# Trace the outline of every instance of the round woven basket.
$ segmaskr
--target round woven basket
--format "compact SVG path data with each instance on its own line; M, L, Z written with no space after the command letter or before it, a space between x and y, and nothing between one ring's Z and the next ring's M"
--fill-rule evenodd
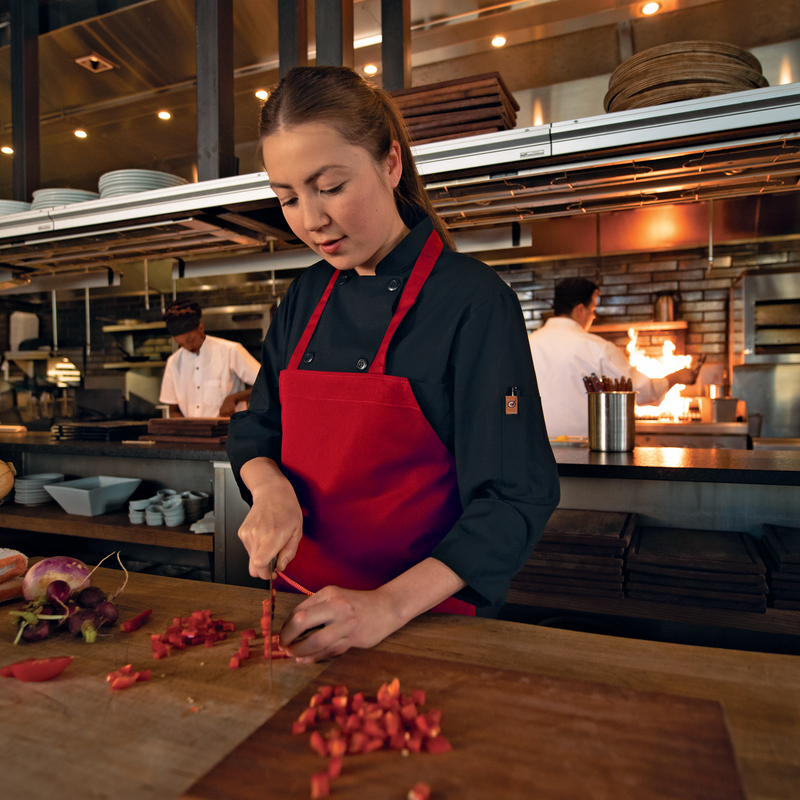
M604 100L605 111L613 112L769 86L762 73L761 64L751 53L734 45L722 42L696 41L685 41L653 47L629 58L612 73Z

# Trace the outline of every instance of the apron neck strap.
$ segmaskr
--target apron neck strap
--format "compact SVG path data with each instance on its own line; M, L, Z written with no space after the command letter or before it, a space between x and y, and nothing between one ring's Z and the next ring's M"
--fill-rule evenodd
M412 307L443 249L443 244L438 234L434 229L428 238L415 264L402 295L400 301L369 370L370 374L384 374L387 350L392 337L408 311ZM287 368L295 371L313 335L336 281L341 275L340 271L335 270L306 327L292 355Z
M433 230L429 236L414 266L397 308L384 337L380 347L369 369L369 374L385 374L385 364L388 347L395 332L403 320L406 314L415 302L424 284L443 249L443 244L437 232Z

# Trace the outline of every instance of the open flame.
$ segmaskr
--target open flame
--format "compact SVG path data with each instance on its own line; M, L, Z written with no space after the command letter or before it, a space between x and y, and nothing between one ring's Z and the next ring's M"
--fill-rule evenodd
M682 368L691 366L692 355L680 356L675 354L675 344L667 339L663 344L661 357L655 358L650 357L637 346L637 330L628 329L630 340L626 348L628 352L631 365L647 376L653 378L662 378ZM676 384L668 392L659 406L635 406L635 414L637 418L668 419L675 421L688 417L690 398L684 398L679 395L686 385Z

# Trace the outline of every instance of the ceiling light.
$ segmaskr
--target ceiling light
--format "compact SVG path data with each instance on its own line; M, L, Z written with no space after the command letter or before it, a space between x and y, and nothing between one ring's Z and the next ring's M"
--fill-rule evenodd
M373 64L369 64L364 67L364 72L368 75L375 75L378 71L378 67Z
M167 120L171 119L171 113L167 111L163 110L163 111L158 112L158 117L163 120Z
M506 37L499 35L492 38L491 44L496 47L500 47L504 46L506 42Z
M647 2L642 8L642 13L645 15L651 15L656 13L660 8L660 4L657 2Z
M12 147L8 146L3 146L0 150L2 153L10 155L14 152Z
M265 101L268 99L269 95L268 91L264 90L259 90L255 92L255 96L260 99L260 100Z
M79 138L84 139L82 138L87 138L88 135L86 131L79 129L74 131L74 135Z
M115 69L117 65L105 58L94 53L89 55L75 59L75 62L90 71L97 73Z

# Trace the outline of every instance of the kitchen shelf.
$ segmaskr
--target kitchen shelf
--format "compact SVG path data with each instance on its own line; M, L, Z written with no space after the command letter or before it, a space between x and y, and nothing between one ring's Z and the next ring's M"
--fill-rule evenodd
M141 369L162 368L166 366L166 361L157 361L127 362L126 361L116 362L110 362L103 364L103 369L121 369L125 370L134 369Z
M160 330L167 331L167 327L165 321L155 321L153 322L148 322L125 324L116 324L106 325L102 327L102 331L106 333L126 333L136 331L145 331Z
M573 611L701 625L734 628L777 634L800 636L800 611L768 608L765 614L650 602L629 599L613 600L594 597L562 594L529 592L511 588L505 601L512 605Z
M630 329L641 331L684 330L688 328L688 322L685 320L676 320L672 321L652 321L621 323L605 323L591 326L590 332L597 333L626 332Z
M188 525L173 528L162 526L132 525L128 519L127 510L93 517L66 514L56 503L38 506L24 506L7 500L0 508L0 527L9 530L18 530L130 543L214 553L214 535L202 535L191 533Z

